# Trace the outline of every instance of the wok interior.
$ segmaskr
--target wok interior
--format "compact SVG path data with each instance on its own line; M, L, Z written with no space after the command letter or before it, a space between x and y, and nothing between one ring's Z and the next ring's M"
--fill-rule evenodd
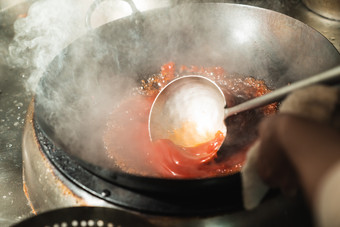
M265 80L268 86L274 89L327 69L337 64L340 60L339 54L331 44L316 31L289 17L267 10L242 5L209 3L181 5L177 7L151 11L112 22L90 32L70 45L59 55L51 63L36 93L36 118L48 136L70 154L101 168L107 168L113 171L119 171L107 157L104 151L102 136L105 127L107 114L127 96L133 88L139 86L141 80L159 72L160 66L168 61L172 61L179 65L222 66L228 73L254 77Z

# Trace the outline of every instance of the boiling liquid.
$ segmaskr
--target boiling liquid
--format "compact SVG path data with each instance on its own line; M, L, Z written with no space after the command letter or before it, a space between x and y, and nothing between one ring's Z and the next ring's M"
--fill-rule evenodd
M188 148L175 145L169 140L162 139L154 142L150 141L148 130L148 118L152 103L160 89L177 76L196 73L214 80L221 88L226 98L227 106L233 106L248 99L260 96L270 91L263 82L249 77L228 76L221 67L206 68L200 67L181 67L177 74L174 63L170 63L163 66L160 74L149 78L146 82L142 81L142 88L132 96L123 101L120 105L111 112L107 125L107 129L103 138L107 154L112 159L113 165L118 165L120 169L128 173L155 177L178 178L201 178L232 174L239 171L244 163L246 152L256 138L256 131L257 125L261 118L276 111L276 103L256 110L245 112L227 119L228 131L227 136L224 141L223 133L217 132L214 139L206 143Z

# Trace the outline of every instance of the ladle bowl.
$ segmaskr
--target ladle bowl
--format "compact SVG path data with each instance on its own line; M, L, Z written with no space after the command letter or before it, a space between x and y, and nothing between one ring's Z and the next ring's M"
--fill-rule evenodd
M212 140L217 132L220 131L226 136L227 126L223 123L226 118L239 113L245 111L260 107L280 100L293 91L315 84L320 83L334 82L340 78L340 65L334 68L275 90L267 94L244 102L235 106L225 108L226 102L223 92L215 82L205 77L196 75L190 75L177 78L172 81L163 88L154 100L149 116L149 134L152 141L160 139L168 139L178 145L186 147L192 147Z

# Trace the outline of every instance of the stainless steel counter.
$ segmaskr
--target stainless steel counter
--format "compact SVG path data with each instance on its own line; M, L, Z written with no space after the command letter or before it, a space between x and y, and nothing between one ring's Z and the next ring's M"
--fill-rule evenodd
M12 23L18 14L25 13L30 1L25 2L0 10L0 226L8 226L32 215L33 215L23 191L22 172L21 141L25 115L30 99L30 95L25 91L24 82L27 77L24 70L10 67L7 63L8 52L7 47L13 36ZM272 9L289 15L309 25L317 30L330 40L336 48L340 51L340 21L333 21L319 16L310 11L298 1L275 1L277 3L273 5L272 1L250 1L235 1L238 3L249 4ZM187 3L194 0L186 0ZM222 1L212 1L216 3ZM228 3L234 1L224 1ZM206 2L202 0L198 2Z
M7 226L31 215L31 211L23 191L22 174L21 142L23 126L27 107L30 96L24 89L23 82L26 76L24 72L19 69L11 68L7 63L8 52L6 50L12 38L13 34L12 24L17 15L27 11L28 4L19 4L13 7L9 7L2 2L2 8L0 12L0 226Z

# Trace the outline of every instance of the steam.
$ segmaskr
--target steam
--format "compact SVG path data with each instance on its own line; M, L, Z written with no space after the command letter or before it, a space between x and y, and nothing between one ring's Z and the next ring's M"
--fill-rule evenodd
M14 42L10 45L9 49L13 63L20 67L28 69L31 71L31 75L28 80L27 89L30 90L36 91L38 82L47 66L60 51L64 47L73 40L85 32L85 27L80 25L82 15L75 9L79 8L79 1L71 1L63 0L59 1L51 0L39 1L33 4L30 8L27 17L22 19L17 20L14 26L15 34Z
M112 45L110 40L115 41L120 35L121 30L113 34L109 32L104 34L106 42L96 31L90 31L85 23L86 16L93 5L93 0L72 1L68 0L36 0L31 6L26 17L18 19L14 25L15 36L9 47L9 56L7 60L12 66L24 69L29 76L25 84L28 92L34 94L36 106L35 113L40 120L44 131L60 146L75 155L93 163L100 164L101 160L105 160L105 156L97 154L103 149L102 134L105 130L108 113L118 105L123 98L129 95L137 85L137 73L129 69L129 62L135 56L123 56L123 61L118 52L124 53L125 48L129 50L135 48L136 52L143 53L139 49L144 48L135 45L133 41L138 39L133 30L128 34L132 39L132 43L121 39L117 45ZM92 12L90 24L94 28L116 19L131 15L132 11L128 1L118 0L110 1L96 1L100 3ZM137 9L143 11L155 8L169 6L171 1L145 0L133 0ZM126 65L123 76L120 63Z
M74 1L66 0L41 0L35 2L31 7L26 18L18 19L15 24L15 37L9 48L11 64L26 69L31 73L26 85L28 91L32 91L35 95L36 101L44 111L39 113L48 125L53 125L54 133L61 143L78 152L77 155L91 159L97 157L96 149L103 146L101 137L108 113L134 88L141 75L147 76L158 71L161 65L169 61L174 61L178 65L220 66L226 69L230 74L235 73L267 80L279 76L285 79L285 75L294 75L293 71L302 66L294 60L301 56L308 63L309 52L301 54L297 51L280 51L293 49L289 46L299 35L300 30L282 30L282 26L277 25L270 20L262 20L254 10L245 8L234 9L226 7L213 7L209 4L205 7L198 7L194 5L175 7L143 17L138 21L131 17L116 23L117 26L104 26L93 31L88 31L85 25L86 13L93 1L89 0ZM94 13L91 22L94 27L111 20L130 15L131 11L124 1L114 1L102 7L102 12L119 12L119 16L108 13ZM158 7L168 6L170 1L144 0L150 4L158 4ZM147 10L140 4L142 0L133 0L138 10ZM281 36L282 31L290 36ZM91 151L92 156L88 156L86 151ZM274 7L280 7L284 0L279 5ZM305 48L310 49L312 54L313 48Z
M52 129L49 135L56 138L56 142L78 156L91 161L100 157L97 153L103 146L101 137L105 127L107 114L136 86L137 71L129 71L129 68L137 68L149 74L150 70L143 59L139 64L140 59L150 58L155 56L143 54L150 52L138 38L138 33L133 28L129 30L103 33L105 37L104 42L97 31L93 32L87 30L85 23L86 13L93 1L47 0L36 1L30 8L27 17L17 20L14 27L15 35L13 42L9 48L11 60L14 65L27 69L30 73L26 86L28 90L34 93L37 106L36 113L48 126L46 130ZM152 41L155 48L151 52L161 54L179 62L202 65L207 64L222 64L222 62L207 62L205 51L193 49L186 54L182 53L182 45L188 45L195 35L192 26L191 20L198 20L190 14L181 11L182 18L170 18L172 28L163 27L162 19L164 15L160 14L157 19L162 23L145 19L145 27L152 27L151 32L157 32L153 34L143 34L145 42ZM106 5L99 10L102 17L94 12L91 23L96 26L96 21L104 22L113 18L104 18L110 14L104 12L118 12L118 17L128 16L132 13L125 1L103 1ZM215 38L203 35L201 39L196 39L197 44L204 47L203 42ZM168 60L163 57L149 64L159 67ZM208 54L214 54L210 46L206 46ZM186 40L182 41L183 30L190 33L183 35ZM136 8L143 9L141 5L136 1ZM108 40L114 42L120 40L118 44L112 45ZM168 32L172 30L176 32L174 36ZM238 68L238 63L234 62L233 67ZM177 24L181 24L184 28L179 28ZM124 36L128 37L129 41L124 40ZM121 75L122 71L129 76ZM196 60L189 57L196 56ZM166 41L169 35L170 41ZM134 67L129 67L130 63ZM124 54L123 58L120 53Z
M123 79L118 80L116 76L101 70L97 64L97 60L107 55L107 47L101 44L99 38L93 35L91 44L96 45L97 52L91 56L84 51L89 43L82 45L72 52L72 56L68 58L71 62L64 62L73 66L62 65L65 56L62 50L88 32L85 23L85 15L92 1L48 0L41 0L34 3L30 8L26 17L18 20L14 23L15 37L9 47L9 62L14 66L26 69L30 75L26 83L27 90L33 93L38 104L44 111L39 113L49 126L53 126L53 135L60 140L61 144L75 151L96 150L101 144L100 134L103 130L106 114L126 93L128 87L135 86L131 80ZM106 4L106 11L100 8L101 15L94 14L91 23L95 27L112 19L112 17L106 17L113 6L112 4ZM64 70L69 70L63 78L58 78L58 70ZM125 7L124 3L114 5L115 9L119 11L119 6ZM126 16L125 11L120 10L118 17ZM87 156L86 152L79 152L80 157ZM50 67L51 61L55 62L54 67ZM46 75L51 78L44 81ZM89 158L97 156L95 154Z

